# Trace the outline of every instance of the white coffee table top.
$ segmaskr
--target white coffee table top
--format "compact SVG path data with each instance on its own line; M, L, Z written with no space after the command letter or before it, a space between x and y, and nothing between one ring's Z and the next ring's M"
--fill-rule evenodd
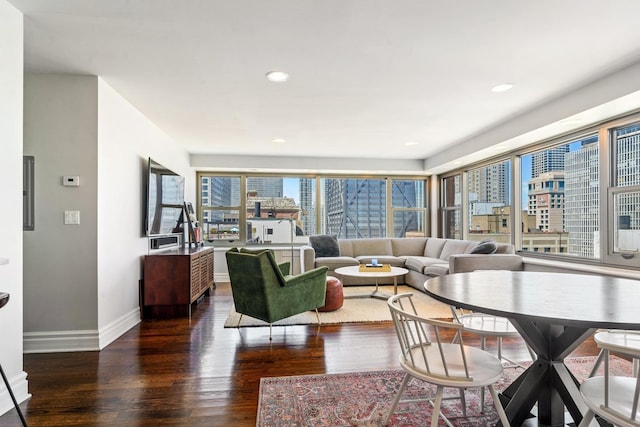
M346 267L341 267L335 270L336 273L347 276L361 277L385 278L390 277L401 276L407 274L408 270L404 268L398 267L391 267L391 271L360 271L358 266L348 266Z
M360 271L358 266L348 266L346 267L341 267L335 270L336 273L342 276L360 277L371 278L375 279L375 289L372 294L362 295L355 295L350 298L370 297L387 300L391 295L383 294L378 291L378 278L393 278L394 291L394 295L397 294L397 277L402 276L408 273L408 270L400 267L391 267L391 271Z

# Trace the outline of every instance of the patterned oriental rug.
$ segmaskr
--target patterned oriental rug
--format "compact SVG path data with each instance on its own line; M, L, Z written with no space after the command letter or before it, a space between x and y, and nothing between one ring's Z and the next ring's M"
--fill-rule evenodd
M343 426L381 426L404 376L404 370L390 370L385 371L261 378L256 426L260 427ZM467 418L463 418L459 399L443 401L443 412L455 426L465 427L476 426L494 426L498 418L488 392L485 397L485 411L481 414L479 389L470 389L466 391L467 409ZM389 426L422 426L430 424L432 408L427 402L415 403L401 403L390 421ZM580 382L588 376L596 357L577 357L568 359L566 363ZM412 379L402 398L422 398L435 395L435 386ZM611 370L620 375L631 375L631 363L613 356L610 363ZM498 391L504 390L520 372L521 368L508 368L497 386ZM457 389L445 389L445 394L452 396L458 395ZM446 425L441 418L439 425Z

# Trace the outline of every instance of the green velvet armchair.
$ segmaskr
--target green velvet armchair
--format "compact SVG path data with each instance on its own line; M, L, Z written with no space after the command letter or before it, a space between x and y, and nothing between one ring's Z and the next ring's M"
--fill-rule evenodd
M244 249L233 248L226 252L226 257L235 307L236 311L241 314L240 320L245 315L268 322L271 328L273 322L307 311L317 309L325 304L327 267L321 267L293 276L289 274L290 266L289 262L278 264L272 251L268 250L252 251Z

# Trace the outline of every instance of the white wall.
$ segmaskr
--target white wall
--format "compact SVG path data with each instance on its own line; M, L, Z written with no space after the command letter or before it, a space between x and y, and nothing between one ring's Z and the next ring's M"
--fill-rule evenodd
M25 317L24 352L46 352L102 349L140 321L139 298L142 258L148 251L148 243L142 232L143 201L144 197L143 180L147 158L151 157L186 177L186 198L193 201L195 193L195 174L188 164L189 155L100 79L94 76L48 74L27 74L25 80L25 154L34 154L36 165L35 231L25 233ZM80 210L80 225L63 225L64 210ZM61 184L63 175L80 175L80 187L66 187Z
M99 309L98 324L101 331L107 330L104 335L109 338L108 328L115 322L125 321L134 313L138 316L139 300L138 281L141 277L142 257L148 250L147 238L142 236L144 204L143 178L148 157L152 157L156 161L185 177L185 200L195 202L195 172L189 167L189 155L165 134L103 81L99 78L98 187L98 289Z
M42 74L25 74L25 111L24 154L35 156L35 230L24 232L24 254L25 328L28 351L33 333L46 334L50 340L60 339L57 330L84 336L96 335L97 327L97 252L96 248L97 226L97 77ZM64 210L80 210L80 225L64 225ZM66 187L62 185L62 175L80 175L80 187ZM93 345L90 338L85 344L76 343L80 348L92 349Z
M1 202L0 219L0 258L10 259L7 265L0 265L0 292L10 293L10 299L7 305L0 310L0 327L2 331L2 345L0 345L0 362L10 382L17 399L21 402L28 397L26 375L23 370L22 343L23 319L23 291L22 268L23 263L22 220L22 171L23 75L23 15L4 0L0 0L0 180L0 198ZM0 414L13 407L11 399L3 384L0 388Z

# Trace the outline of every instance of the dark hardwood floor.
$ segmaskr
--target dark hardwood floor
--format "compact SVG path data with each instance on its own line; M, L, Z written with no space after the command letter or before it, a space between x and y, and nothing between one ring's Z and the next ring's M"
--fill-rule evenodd
M194 309L191 318L160 320L145 320L100 352L29 354L24 356L24 367L28 375L31 399L20 405L30 426L110 425L117 426L175 425L184 426L255 426L260 377L377 370L398 368L398 347L392 323L273 327L273 340L269 341L269 328L222 328L233 300L228 283L220 285ZM529 356L520 340L505 340L504 354L524 361ZM21 425L16 412L12 410L0 417L0 427ZM592 355L598 352L590 339L575 351L575 355ZM479 339L465 336L465 343L478 345ZM492 341L488 350L496 350ZM382 300L380 309L386 309Z

